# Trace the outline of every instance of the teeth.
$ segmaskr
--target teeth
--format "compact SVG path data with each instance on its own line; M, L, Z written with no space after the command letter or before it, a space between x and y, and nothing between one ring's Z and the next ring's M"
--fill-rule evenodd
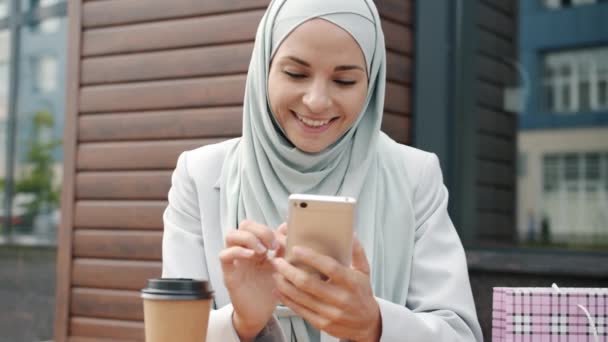
M297 115L298 119L305 124L312 127L319 127L328 124L330 120L325 120L321 121L317 120L313 120Z

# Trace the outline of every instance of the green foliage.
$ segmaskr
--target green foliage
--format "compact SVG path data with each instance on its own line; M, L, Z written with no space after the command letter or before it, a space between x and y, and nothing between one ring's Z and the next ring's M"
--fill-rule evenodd
M52 114L47 111L39 111L33 116L34 138L29 141L29 145L26 160L28 167L23 177L16 181L15 186L15 193L25 193L34 195L32 200L24 205L27 211L26 215L32 217L42 212L47 208L55 207L59 203L60 189L53 186L54 171L53 170L53 160L52 153L55 148L61 145L61 140L58 139L44 142L39 139L42 129L53 129L54 121Z

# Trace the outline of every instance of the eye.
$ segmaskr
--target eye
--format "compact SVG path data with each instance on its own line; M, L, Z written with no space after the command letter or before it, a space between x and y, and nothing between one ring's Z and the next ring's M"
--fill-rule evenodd
M306 75L304 74L302 74L291 72L284 70L283 73L292 78L297 79L301 79L306 77Z
M344 80L334 80L334 82L342 86L351 86L357 83L356 81Z

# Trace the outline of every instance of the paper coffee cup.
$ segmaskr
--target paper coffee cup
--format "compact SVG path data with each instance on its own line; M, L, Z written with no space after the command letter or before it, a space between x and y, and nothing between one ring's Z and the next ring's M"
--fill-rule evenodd
M148 286L141 291L144 305L144 317L146 342L166 342L170 341L191 342L205 342L213 293L210 289L208 281L189 279L156 278L148 280Z

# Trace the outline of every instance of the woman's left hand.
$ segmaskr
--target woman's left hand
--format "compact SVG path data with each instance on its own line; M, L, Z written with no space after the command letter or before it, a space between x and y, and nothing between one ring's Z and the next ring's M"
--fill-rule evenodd
M339 338L355 341L378 341L381 335L381 317L379 307L370 285L370 268L364 250L356 238L353 245L352 264L351 268L344 266L331 257L320 254L309 248L295 246L293 252L295 261L311 266L326 276L329 280L323 280L317 275L310 274L305 271L295 267L282 258L275 258L273 262L275 267L276 293L280 301L310 323L316 328Z

